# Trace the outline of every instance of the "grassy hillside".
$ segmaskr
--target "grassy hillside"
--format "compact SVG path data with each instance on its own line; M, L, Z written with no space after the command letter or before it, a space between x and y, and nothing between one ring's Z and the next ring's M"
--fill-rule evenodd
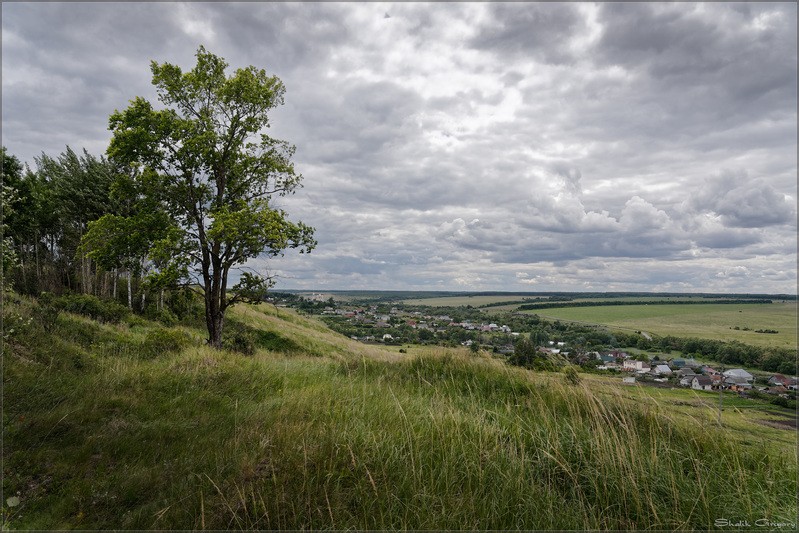
M71 313L44 318L36 301L12 296L5 301L4 390L4 526L15 529L176 528L351 529L705 529L718 518L795 520L796 438L773 439L791 432L732 417L725 428L717 428L699 411L687 414L640 389L592 377L572 386L561 374L533 373L457 350L431 350L407 355L349 341L314 321L264 305L233 310L232 320L257 332L255 355L213 351L201 344L202 331L189 324L170 328L132 316L117 324L101 324Z

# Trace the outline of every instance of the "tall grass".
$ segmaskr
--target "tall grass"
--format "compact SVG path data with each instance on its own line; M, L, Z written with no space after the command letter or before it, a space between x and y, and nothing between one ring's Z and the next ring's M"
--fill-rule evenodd
M145 321L134 326L98 324L66 314L48 334L34 323L7 344L4 376L5 494L20 493L21 505L3 510L6 526L15 528L306 529L711 529L716 518L795 520L796 459L791 449L781 453L742 443L740 437L715 427L705 427L652 404L631 401L611 385L585 380L573 386L560 374L535 374L488 359L444 352L406 359L353 344L293 314L288 322L276 311L252 308L236 316L244 323L292 340L291 344L270 343L250 356L214 351L179 334ZM18 312L36 314L35 301L18 304ZM162 344L169 349L142 356L137 350ZM59 340L54 353L40 347ZM296 347L311 348L311 357Z

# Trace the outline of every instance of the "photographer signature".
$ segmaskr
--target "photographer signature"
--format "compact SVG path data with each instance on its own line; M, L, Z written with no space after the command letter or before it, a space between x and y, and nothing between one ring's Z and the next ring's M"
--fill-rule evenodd
M796 522L782 522L764 518L758 519L750 523L748 520L737 520L735 521L724 518L715 519L714 526L717 527L743 527L750 528L754 527L771 528L789 528L795 531L796 527Z

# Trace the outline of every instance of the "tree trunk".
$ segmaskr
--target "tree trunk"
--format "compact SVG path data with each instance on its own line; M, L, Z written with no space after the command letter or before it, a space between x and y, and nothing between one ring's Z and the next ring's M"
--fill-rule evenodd
M133 310L132 299L132 274L130 270L128 270L127 275L127 286L128 292L127 296L128 300L128 306L131 311Z
M117 299L117 287L118 271L116 267L113 272L113 300L116 301Z
M215 348L221 349L222 345L222 333L224 321L224 314L218 310L218 302L215 306L212 298L206 298L206 321L209 334L208 344Z
M164 289L162 288L160 292L159 302L158 307L159 311L163 311L164 303Z
M215 348L220 349L222 346L222 333L224 322L224 315L225 309L221 287L221 275L220 261L217 256L212 256L206 267L204 274L204 281L206 281L205 292L206 316L206 320L209 333L209 344Z
M146 293L143 289L142 291L141 306L141 311L144 312L145 308Z

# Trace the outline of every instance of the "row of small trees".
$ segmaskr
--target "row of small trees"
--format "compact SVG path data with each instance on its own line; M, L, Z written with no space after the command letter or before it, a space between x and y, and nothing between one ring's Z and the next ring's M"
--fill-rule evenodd
M283 102L284 86L279 79L251 66L226 75L227 62L199 47L196 67L185 73L175 64L151 62L152 77L162 109L137 96L125 110L112 113L108 122L112 135L106 158L76 153L69 148L56 159L43 155L35 160L35 171L24 167L3 148L4 279L23 293L74 291L117 299L122 292L118 284L123 279L128 307L134 308L134 293L143 308L148 294L157 294L162 305L164 291L185 288L196 291L204 301L209 344L221 348L225 310L239 301L260 301L273 282L269 276L243 271L237 284L230 288L231 270L260 255L274 257L291 247L306 253L314 248L313 227L289 221L286 213L272 205L272 197L292 194L303 180L291 161L295 147L266 135L269 111Z

